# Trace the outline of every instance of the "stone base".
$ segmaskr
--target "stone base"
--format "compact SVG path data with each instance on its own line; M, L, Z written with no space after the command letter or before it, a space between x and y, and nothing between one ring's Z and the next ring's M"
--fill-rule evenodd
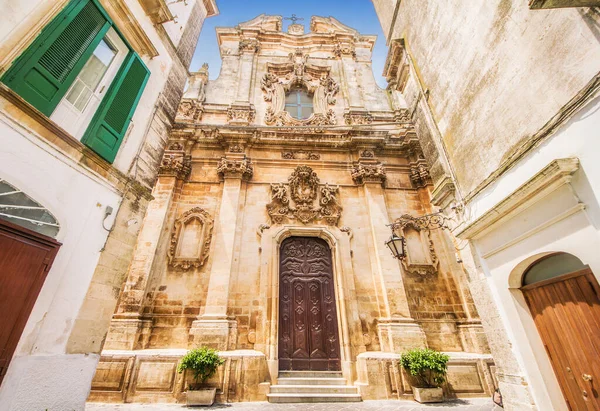
M234 350L237 338L237 323L235 320L219 319L201 319L193 322L190 331L190 348L196 348L200 346L205 346L216 349L220 351Z
M390 321L380 321L377 326L382 351L389 352L399 352L413 348L426 347L426 336L421 326L413 321L392 320Z
M128 318L113 318L105 341L104 349L113 350L129 350L142 349L147 347L152 327L152 321L138 318L126 319Z
M403 399L409 400L413 398L413 393L409 376L398 364L400 354L384 352L366 352L358 355L357 360L358 381L356 384L364 400ZM495 389L495 382L492 376L494 364L491 355L485 355L469 353L447 353L451 358L448 364L448 370L447 383L442 387L446 398L490 397Z
M107 351L103 352L94 377L88 401L97 402L138 402L161 403L185 403L187 387L193 382L191 375L177 373L177 365L180 359L188 351L184 349L160 349L156 350L122 351ZM267 397L269 377L265 354L252 350L238 350L234 351L225 351L218 353L226 360L213 377L207 381L207 385L217 388L216 402L221 403L247 401L266 401Z

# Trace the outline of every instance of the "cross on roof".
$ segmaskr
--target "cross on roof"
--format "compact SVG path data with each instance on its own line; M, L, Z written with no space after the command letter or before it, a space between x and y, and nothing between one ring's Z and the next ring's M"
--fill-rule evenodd
M302 21L305 19L303 18L299 18L294 14L293 13L291 17L284 17L284 20L291 20L292 22L292 24L296 24L297 21Z

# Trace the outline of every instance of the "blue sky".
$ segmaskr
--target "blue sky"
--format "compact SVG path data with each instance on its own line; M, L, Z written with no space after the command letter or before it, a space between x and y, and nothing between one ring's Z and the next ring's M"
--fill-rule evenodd
M209 64L210 79L214 79L218 76L221 64L219 52L217 45L215 27L233 27L238 24L249 20L261 14L278 15L289 17L294 14L305 19L299 23L304 23L307 32L309 31L310 19L312 15L332 16L344 24L357 30L362 34L372 34L378 36L373 55L373 68L376 80L381 87L385 87L386 83L381 75L385 61L387 50L383 33L371 0L304 0L300 1L282 0L216 0L220 11L218 16L209 18L205 21L199 41L189 71L197 71L205 61ZM284 32L291 21L284 20Z

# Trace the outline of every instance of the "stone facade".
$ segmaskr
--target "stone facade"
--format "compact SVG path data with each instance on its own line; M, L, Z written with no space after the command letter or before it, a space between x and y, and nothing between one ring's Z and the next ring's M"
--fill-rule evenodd
M496 375L506 409L568 409L565 400L519 287L526 266L547 253L568 252L580 258L600 278L600 261L592 249L597 249L598 191L600 176L596 163L600 147L594 137L598 124L600 49L595 32L599 20L596 8L578 7L597 4L593 2L497 0L466 9L461 1L442 2L411 0L372 0L390 47L384 72L391 92L401 94L406 100L433 184L432 203L453 219L450 223L465 271L465 279L481 318L497 368ZM558 7L552 10L533 9Z
M432 182L404 96L377 88L370 65L374 36L363 35L331 18L313 17L307 34L297 28L283 34L281 17L262 16L233 28L217 28L223 63L219 79L208 82L208 66L191 75L189 89L184 93L162 162L161 170L143 221L132 262L113 317L90 397L91 401L182 401L183 377L176 374L175 364L185 350L202 344L218 348L227 360L213 380L220 402L262 400L278 377L279 246L289 236L320 237L332 251L342 373L348 382L359 387L363 399L408 398L411 386L398 368L397 354L408 347L425 346L454 353L447 393L458 396L489 395L494 390L493 362L462 266L456 261L456 250L446 228L418 224L419 218L435 211L430 202ZM312 98L313 114L298 120L285 110L285 96L293 87L302 87ZM383 242L389 237L392 221L407 239L408 261L394 260Z
M4 84L0 84L0 127L3 147L0 164L0 177L37 200L56 217L60 230L56 238L62 245L31 313L9 367L0 389L0 410L63 409L83 409L123 281L130 265L142 220L153 197L152 191L188 75L188 69L204 19L218 13L214 0L190 0L185 2L100 0L98 4L107 13L124 40L140 57L150 72L146 86L115 159L109 163L87 147L52 118L42 114ZM18 3L0 0L0 9L3 24L0 30L0 73L4 74L42 31L61 11L76 2L67 0L46 1L29 0ZM57 370L62 370L62 378L57 378Z

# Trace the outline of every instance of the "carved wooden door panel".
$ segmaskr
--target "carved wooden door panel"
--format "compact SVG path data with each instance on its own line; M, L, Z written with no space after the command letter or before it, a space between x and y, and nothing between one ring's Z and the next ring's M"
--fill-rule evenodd
M340 349L334 288L331 250L324 240L311 237L291 237L283 241L280 251L279 366L280 370L340 371Z

